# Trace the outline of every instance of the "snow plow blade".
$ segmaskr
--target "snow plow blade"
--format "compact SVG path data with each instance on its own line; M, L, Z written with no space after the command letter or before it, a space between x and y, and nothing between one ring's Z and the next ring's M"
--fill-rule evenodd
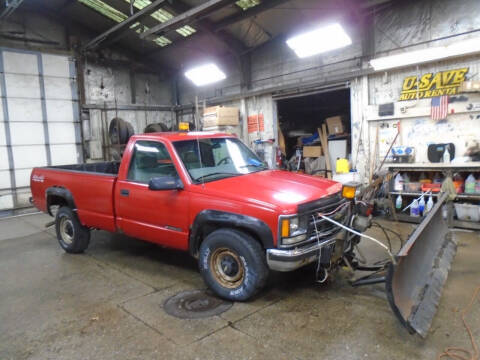
M444 193L439 196L437 203L411 235L396 257L396 264L389 265L386 281L387 298L393 311L397 317L410 333L416 333L425 338L430 327L441 297L443 287L447 279L448 273L456 252L457 244L448 227L447 220L442 217L442 207L448 199L448 194Z

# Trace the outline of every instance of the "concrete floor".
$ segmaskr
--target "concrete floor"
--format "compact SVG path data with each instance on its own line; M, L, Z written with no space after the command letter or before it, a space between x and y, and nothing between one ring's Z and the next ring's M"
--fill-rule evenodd
M0 359L219 359L434 359L443 348L450 345L471 348L470 343L462 325L459 312L467 303L480 280L479 256L480 252L480 239L477 233L455 232L461 243L429 336L426 340L408 334L398 323L391 312L380 285L353 289L347 284L348 272L342 269L329 284L315 284L312 269L307 268L288 274L273 273L266 289L255 299L247 303L237 303L225 313L208 319L184 320L172 317L163 311L162 304L169 297L183 290L205 288L194 261L186 254L168 250L123 236L99 232L93 232L90 247L84 255L67 255L58 245L52 228L45 230L44 224L52 219L42 214L0 220ZM480 338L480 310L477 302L468 318L476 338ZM391 224L406 235L413 229L410 225ZM371 257L381 256L377 249L368 248Z

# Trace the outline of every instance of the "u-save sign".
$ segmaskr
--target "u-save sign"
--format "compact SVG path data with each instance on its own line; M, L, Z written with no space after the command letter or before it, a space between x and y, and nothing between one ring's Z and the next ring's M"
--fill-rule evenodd
M461 69L448 70L435 73L428 73L423 75L419 78L416 76L409 76L404 79L402 89L399 100L415 100L418 95L418 99L435 97L445 95L457 95L460 84L465 80L465 76L468 72L468 68L459 68Z

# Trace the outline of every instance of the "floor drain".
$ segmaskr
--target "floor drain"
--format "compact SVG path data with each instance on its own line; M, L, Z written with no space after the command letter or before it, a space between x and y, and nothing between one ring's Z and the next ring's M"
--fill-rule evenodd
M181 292L167 299L164 304L164 310L169 314L176 317L184 319L192 319L205 318L220 314L226 311L232 307L233 303L221 299L214 296L203 290L190 290Z

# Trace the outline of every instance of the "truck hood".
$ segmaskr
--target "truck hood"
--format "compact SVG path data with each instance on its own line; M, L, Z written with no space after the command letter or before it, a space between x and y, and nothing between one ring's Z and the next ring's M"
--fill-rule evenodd
M263 207L271 208L285 214L296 213L298 205L307 202L317 200L323 197L339 192L343 186L339 183L334 181L319 177L294 173L285 171L273 170L268 170L224 179L206 183L202 192L207 195L218 196L236 201L253 203Z

